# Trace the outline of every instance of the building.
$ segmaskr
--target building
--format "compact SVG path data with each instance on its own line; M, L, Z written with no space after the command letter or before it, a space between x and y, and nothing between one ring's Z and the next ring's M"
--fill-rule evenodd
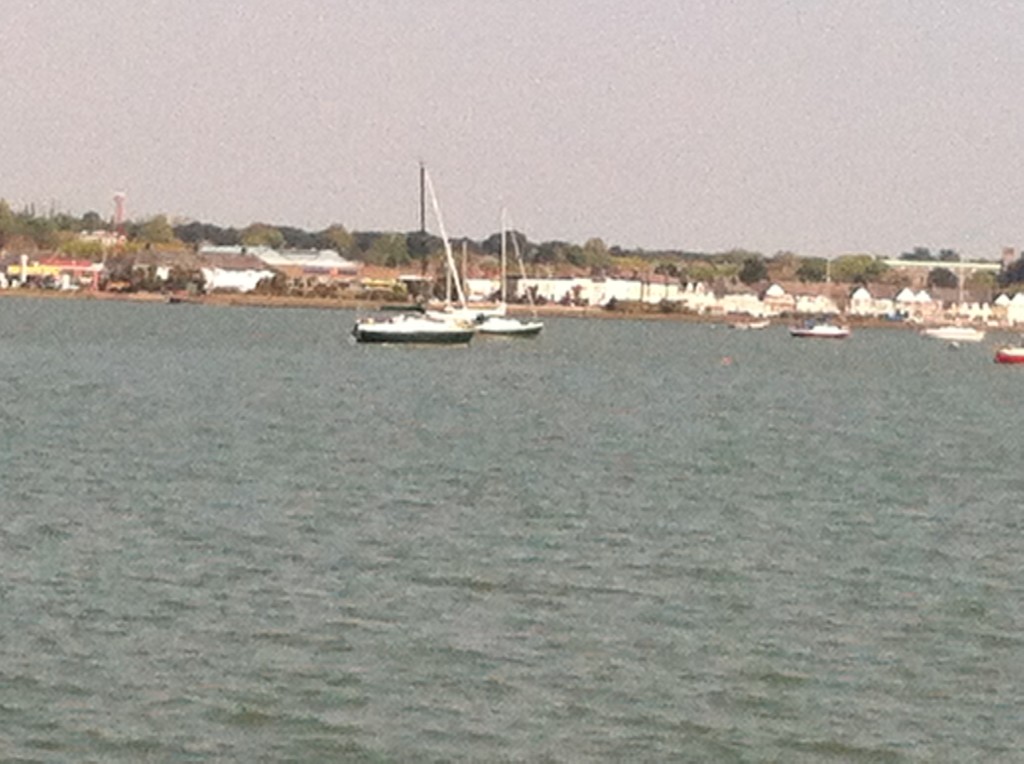
M7 280L23 285L30 284L51 288L65 289L96 288L104 265L88 260L83 260L52 255L31 259L26 255L21 255L17 263L9 264L6 269Z
M204 287L207 292L220 291L229 291L252 292L261 281L274 278L276 272L266 266L261 258L256 255L243 252L244 248L218 247L200 249L198 265L205 282Z
M262 247L252 249L251 253L262 261L265 266L285 275L291 288L303 291L319 286L349 286L356 282L360 271L360 264L342 257L337 251L328 249L314 250L283 250L279 251L269 248Z

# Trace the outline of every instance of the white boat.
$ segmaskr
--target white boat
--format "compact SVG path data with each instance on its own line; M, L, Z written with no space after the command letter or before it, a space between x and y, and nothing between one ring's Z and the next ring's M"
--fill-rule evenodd
M443 320L451 320L473 326L491 316L505 316L508 308L503 302L495 303L473 303L468 301L459 274L454 265L454 258L449 256L451 246L445 240L447 262L445 270L445 296L443 302L428 304L425 314ZM453 285L458 299L458 304L453 303L452 296ZM463 258L465 258L465 242L463 242Z
M975 343L980 342L984 339L986 332L979 328L968 326L958 326L953 325L947 326L931 327L921 330L921 335L925 337L953 342L971 342Z
M482 334L521 337L533 337L538 335L543 328L543 323L538 321L522 321L515 318L492 316L483 320L477 327L477 332Z
M729 323L730 328L741 330L758 330L766 328L771 325L770 319L763 319L759 320L751 320L745 321L743 320L733 321Z
M543 322L537 321L535 314L532 321L524 321L506 316L503 310L499 315L487 315L478 321L477 331L482 334L496 336L519 337L536 337L543 328ZM507 225L505 212L503 209L501 221L500 282L500 300L499 305L505 309L507 305ZM513 236L513 243L522 277L525 279L525 270L519 250L517 240ZM533 305L531 296L529 304Z
M817 338L842 339L850 336L851 332L849 327L828 323L821 323L809 321L799 326L791 326L789 329L791 336L801 338Z
M386 319L367 318L356 322L352 333L358 343L408 343L431 344L467 344L475 334L474 329L454 322L441 320L423 315L398 314Z
M458 278L450 243L446 233L435 191L425 168L420 165L422 186L428 191L444 247L447 270L453 280L459 304L457 308L448 304L444 311L426 311L420 314L400 314L381 320L372 318L356 322L352 332L357 342L376 343L406 343L457 344L469 342L475 333L475 317L469 311L461 284Z
M506 313L505 306L478 307L470 304L461 307L449 304L440 307L425 310L425 315L438 320L452 321L472 326L492 317L503 317Z

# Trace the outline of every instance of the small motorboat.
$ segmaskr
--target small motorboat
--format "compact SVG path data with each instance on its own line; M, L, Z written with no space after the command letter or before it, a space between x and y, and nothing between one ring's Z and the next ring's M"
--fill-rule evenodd
M771 322L770 319L763 319L759 320L741 320L733 321L729 323L730 328L741 330L759 330L769 327Z
M997 349L995 355L994 359L996 363L1007 364L1024 364L1024 346L1005 346Z
M842 339L850 336L851 332L849 327L834 324L826 322L806 321L802 325L796 326L790 326L789 331L791 336L799 338L819 338Z
M943 326L931 327L921 330L921 335L928 338L943 340L956 343L969 342L977 343L982 341L986 334L984 330L975 327L950 325L952 326Z
M538 321L522 321L513 317L492 316L483 318L476 327L478 333L486 335L513 337L537 337L543 328L543 323Z

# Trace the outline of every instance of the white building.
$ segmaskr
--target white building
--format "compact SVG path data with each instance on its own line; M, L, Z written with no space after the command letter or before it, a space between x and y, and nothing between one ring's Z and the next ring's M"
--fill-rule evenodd
M1007 323L1011 325L1024 324L1024 292L1018 292L1012 298L1008 300L1005 306Z
M896 304L893 299L883 298L875 298L865 286L859 286L851 295L849 299L848 313L855 316L870 317L882 317L892 315L896 312Z
M272 278L276 275L276 271L266 266L258 253L266 254L271 248L261 247L248 248L238 247L205 247L200 250L200 269L205 281L205 288L208 292L217 290L247 292L252 291L262 280Z

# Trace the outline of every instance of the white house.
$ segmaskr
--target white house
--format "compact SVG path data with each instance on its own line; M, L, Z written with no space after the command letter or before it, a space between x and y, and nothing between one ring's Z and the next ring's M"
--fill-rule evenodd
M708 298L703 305L703 309L697 312L731 314L744 314L759 318L776 315L756 294L748 292L726 294L717 299L713 293L708 293Z
M792 295L788 293L777 283L771 283L761 296L761 300L764 305L764 315L776 316L785 313L789 313L798 310L797 299Z
M894 314L896 308L894 300L886 298L875 298L865 286L859 286L851 295L849 299L848 314L867 317L881 317Z
M838 315L841 311L836 303L832 298L825 295L817 294L810 294L806 295L796 295L795 302L795 309L797 313L813 315Z
M277 272L265 266L261 259L251 254L217 254L204 254L200 259L200 269L205 281L205 290L210 291L222 290L246 292L252 291L262 280L274 277Z
M1011 298L1006 306L1006 320L1011 325L1021 324L1024 323L1024 292L1018 292Z

